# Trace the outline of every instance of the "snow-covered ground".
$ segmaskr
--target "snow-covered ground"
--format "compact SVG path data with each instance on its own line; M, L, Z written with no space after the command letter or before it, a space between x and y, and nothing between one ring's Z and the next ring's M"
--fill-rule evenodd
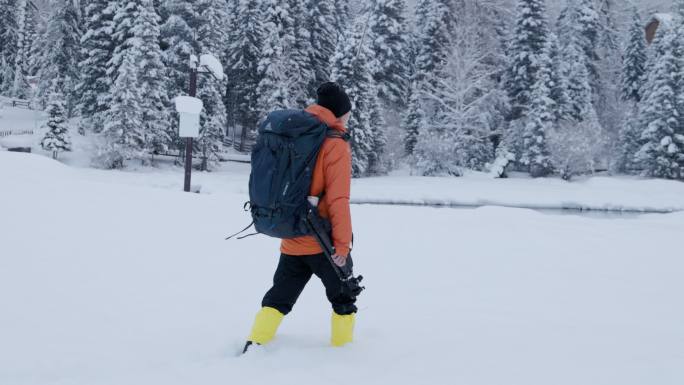
M684 383L684 331L682 235L684 231L684 213L643 215L634 217L606 219L541 214L531 210L496 207L460 210L419 207L356 205L352 207L356 237L355 261L359 272L366 276L367 290L360 298L355 342L342 349L328 347L330 310L321 284L313 279L292 313L285 320L276 341L252 355L237 357L277 262L277 241L263 237L226 242L224 236L249 222L240 205L245 199L245 165L231 164L222 172L195 174L195 181L203 185L203 194L182 194L179 170L109 172L69 167L40 156L0 152L0 384L142 384L357 384L620 385L642 384L677 385ZM396 178L355 182L353 195L378 194L391 188L404 197L418 199ZM423 184L424 190L435 193L475 183L473 178L447 184ZM552 196L554 189L540 184L528 186L529 195ZM667 184L643 198L653 202L675 185ZM512 194L531 181L511 181L506 187ZM625 181L625 190L640 189L638 181ZM584 188L601 189L600 183L589 180Z

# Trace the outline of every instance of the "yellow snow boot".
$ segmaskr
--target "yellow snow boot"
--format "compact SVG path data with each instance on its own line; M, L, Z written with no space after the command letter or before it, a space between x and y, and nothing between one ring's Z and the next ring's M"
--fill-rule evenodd
M273 339L280 324L284 316L281 312L274 308L268 307L264 307L257 313L250 336L248 337L248 341L259 344L265 344Z
M332 318L331 343L333 346L340 347L352 341L353 337L353 332L355 321L355 314L344 315L340 315L334 312L333 311Z

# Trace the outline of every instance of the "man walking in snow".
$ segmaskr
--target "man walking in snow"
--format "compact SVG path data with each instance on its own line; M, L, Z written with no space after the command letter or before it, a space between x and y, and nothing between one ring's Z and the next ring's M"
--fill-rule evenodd
M252 344L265 344L273 339L284 316L290 312L307 283L314 274L320 278L326 289L326 295L333 308L332 318L331 345L340 346L352 341L356 310L355 297L340 279L316 239L312 235L298 238L283 239L280 248L281 255L273 280L273 285L263 298L261 309L257 315L243 352L246 352ZM309 196L320 197L318 208L321 217L328 219L332 226L332 241L336 252L332 258L335 264L340 267L353 264L349 253L352 240L352 229L349 202L351 178L351 147L344 137L352 106L349 97L341 86L335 83L324 83L317 91L317 103L309 107L305 111L327 126L334 133L326 138L318 154L313 173Z

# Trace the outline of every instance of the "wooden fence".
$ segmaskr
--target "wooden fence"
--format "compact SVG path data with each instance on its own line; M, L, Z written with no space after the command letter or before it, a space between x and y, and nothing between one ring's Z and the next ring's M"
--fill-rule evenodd
M231 147L237 151L240 151L241 138L240 135L231 135L231 132L225 135L223 143L225 147ZM242 152L247 153L251 152L253 147L256 142L256 135L247 135L247 139L245 141Z
M30 109L30 102L25 100L12 100L12 107L22 107L28 109Z
M18 131L7 130L3 131L0 131L0 137L4 137L16 135L33 135L35 131L31 130L24 130Z

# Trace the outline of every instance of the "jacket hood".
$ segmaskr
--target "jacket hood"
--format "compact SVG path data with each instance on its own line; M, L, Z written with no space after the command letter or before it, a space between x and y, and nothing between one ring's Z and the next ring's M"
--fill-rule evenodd
M345 133L347 132L346 128L342 122L340 122L330 110L317 104L312 104L314 105L309 106L305 111L315 116L322 122L331 128L340 132Z

